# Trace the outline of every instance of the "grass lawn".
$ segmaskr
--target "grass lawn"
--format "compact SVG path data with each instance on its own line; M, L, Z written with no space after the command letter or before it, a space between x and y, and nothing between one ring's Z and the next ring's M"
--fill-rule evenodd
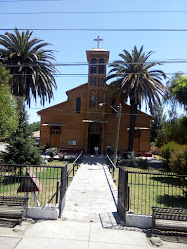
M47 169L44 165L44 167L31 167L31 168L39 181L42 187L42 191L40 192L36 191L35 193L39 202L40 202L40 206L46 205L55 193L56 193L57 189L57 183L61 176L61 167L65 165L66 161L63 161L55 160L49 163L45 166L54 166L52 167L48 167ZM22 182L22 178L18 176L13 174L12 169L11 171L1 172L0 179L1 180L3 181L3 185L0 186L0 191L1 195L12 196L16 196L17 194L17 189L18 189ZM29 205L34 206L35 206L32 196L32 193L29 193ZM68 182L68 187L72 181L73 171L71 171L69 175ZM50 202L55 205L56 203L56 196L55 195L52 201ZM25 176L26 174L26 168L23 168L22 175ZM20 196L25 196L25 192L18 194ZM67 168L69 168L72 163L68 163ZM58 201L60 196L60 191L58 191ZM75 173L76 175L76 171L75 169Z
M187 208L187 197L185 197L185 192L187 192L187 187L181 187L181 181L178 177L169 175L155 175L152 173L159 173L163 172L163 168L159 168L157 169L153 168L149 168L149 170L143 172L148 172L151 174L138 174L138 172L142 171L141 169L132 167L128 167L124 166L123 168L129 171L133 171L135 173L128 173L129 198L129 209L133 210L134 213L139 214L152 214L152 206L163 207L183 208ZM116 170L114 176L116 179L116 184L118 188L118 173Z

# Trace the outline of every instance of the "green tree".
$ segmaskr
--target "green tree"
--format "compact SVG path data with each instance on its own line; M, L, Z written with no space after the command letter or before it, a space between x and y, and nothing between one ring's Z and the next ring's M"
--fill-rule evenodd
M164 96L165 102L165 104L169 104L168 107L168 112L170 119L176 119L178 116L178 109L176 109L180 106L184 107L184 110L187 111L187 77L182 75L182 73L177 73L167 82L167 86L169 90L169 92Z
M1 154L2 161L6 163L17 164L39 164L41 163L41 159L40 152L38 148L34 146L34 140L31 133L30 128L29 130L28 125L26 111L20 109L19 126L17 130L11 135L7 141L9 144L7 147L7 151L2 153Z
M9 81L11 77L10 78L9 73L0 63L0 140L5 140L11 133L16 131L18 124L19 114L17 108L17 104L15 98L12 96L9 85Z
M184 106L184 107L187 112L187 76L185 76L179 73L178 73L173 76L175 77L172 77L171 81L168 82L170 92L179 103ZM173 96L169 95L170 98Z
M133 152L134 142L134 131L138 108L141 109L142 102L145 101L146 106L151 110L156 103L160 103L160 96L167 92L167 89L161 82L162 77L166 78L165 72L158 70L149 70L156 65L159 65L159 63L148 63L147 60L151 56L153 52L151 50L147 55L143 51L143 45L138 52L136 45L135 45L131 55L127 50L123 50L124 53L118 55L123 59L114 61L111 65L113 68L110 70L109 75L106 79L106 81L114 79L107 87L107 96L109 100L115 97L119 98L127 102L128 99L130 99L130 123L129 140L129 144L128 148L129 152Z
M158 146L159 144L159 136L163 127L163 126L166 121L166 117L163 111L163 105L156 104L152 109L151 111L151 115L152 115L154 119L155 120L151 121L150 134L150 138L151 142L156 143L155 145Z
M28 126L31 132L37 131L40 130L40 121L36 122L35 122L28 124Z
M179 143L177 144L183 145L187 144L187 128L186 130L187 124L187 117L184 116L184 117L169 119L171 120L164 121L157 131L157 135L155 141L154 141L156 146L161 147L164 145L169 143L172 142Z
M6 32L5 35L0 35L0 45L4 48L0 48L0 59L13 76L10 81L10 85L11 89L13 95L25 97L25 99L30 107L31 96L33 96L36 102L37 96L40 96L41 104L45 105L44 104L47 99L50 101L53 96L53 86L55 89L57 88L56 83L54 76L56 70L54 66L50 60L54 60L54 55L53 50L44 49L47 46L51 44L45 43L41 40L36 38L31 39L32 33L28 30L20 34L17 28L15 28L13 33Z
M165 137L165 141L163 142L167 143L171 141L175 141L176 143L183 144L187 144L187 131L186 126L187 128L187 117L181 117L179 118L175 118L170 120L165 123L163 129L164 129Z

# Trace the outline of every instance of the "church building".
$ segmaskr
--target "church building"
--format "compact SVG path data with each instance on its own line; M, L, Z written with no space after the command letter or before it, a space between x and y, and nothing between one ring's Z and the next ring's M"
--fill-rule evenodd
M99 153L105 153L107 145L111 145L111 151L113 151L115 146L116 131L117 125L117 119L116 110L119 103L117 99L113 99L110 104L105 104L105 93L106 83L103 81L106 76L106 68L109 58L109 51L99 48L99 36L98 39L98 47L86 51L88 66L88 82L66 92L67 96L67 101L58 104L39 111L38 113L41 117L40 140L40 146L48 144L51 147L57 147L59 151L76 151L78 152L82 150L89 153L93 152L95 146L99 146ZM138 154L141 152L149 152L150 148L150 123L152 117L138 110L135 131L134 152ZM121 116L119 136L118 150L122 152L128 149L130 114L130 106L121 102L122 107Z

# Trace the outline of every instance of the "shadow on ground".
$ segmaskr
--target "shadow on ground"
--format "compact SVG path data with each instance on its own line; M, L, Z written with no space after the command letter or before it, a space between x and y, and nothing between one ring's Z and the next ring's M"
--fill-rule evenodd
M162 240L168 242L176 243L180 243L187 244L187 232L168 231L163 231L158 229L154 229L154 230L149 229L144 231L146 234L147 238L155 237L159 237Z
M181 195L175 196L173 196L165 194L166 195L161 195L157 197L157 203L162 204L167 207L171 207L175 208L176 206L176 202L177 204L177 208L183 208L187 209L187 197L179 196Z
M0 219L0 227L14 228L17 224L18 226L18 222L14 220L12 220Z

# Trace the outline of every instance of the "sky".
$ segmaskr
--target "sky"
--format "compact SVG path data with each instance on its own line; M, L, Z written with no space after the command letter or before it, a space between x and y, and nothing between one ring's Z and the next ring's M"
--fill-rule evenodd
M56 59L55 63L58 70L63 75L56 77L57 86L57 90L54 90L54 98L50 103L46 102L45 107L41 106L39 98L35 104L34 98L31 102L31 107L26 106L28 113L30 123L40 121L40 116L37 115L37 111L62 102L67 100L66 91L78 86L87 82L88 65L76 65L58 66L58 64L72 64L87 63L86 50L97 47L97 43L93 40L99 36L104 40L100 43L100 47L110 51L109 62L119 59L119 54L125 49L131 52L135 44L139 49L143 44L145 52L154 51L150 59L152 61L164 61L165 63L154 68L162 70L167 74L168 80L177 72L182 72L187 75L187 0L159 0L155 1L145 0L140 1L138 0L131 1L123 0L97 0L93 1L83 0L7 0L0 0L0 34L5 34L6 31L11 32L16 27L19 29L28 29L33 32L32 38L39 38L52 45L46 48L53 49ZM78 30L32 30L34 29L80 29ZM163 29L166 31L152 31L155 29ZM149 29L149 31L142 31L142 29ZM85 74L83 75L73 75L71 74ZM124 29L131 29L131 31L123 30ZM167 82L163 81L164 85Z

